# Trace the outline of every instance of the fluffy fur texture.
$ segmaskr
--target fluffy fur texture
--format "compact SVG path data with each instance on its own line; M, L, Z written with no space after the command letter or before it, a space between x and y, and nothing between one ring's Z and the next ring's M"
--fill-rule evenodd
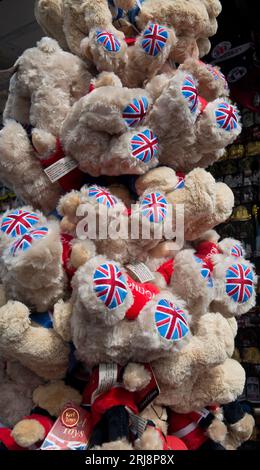
M167 0L144 0L141 10L136 12L135 27L130 23L126 14L120 21L116 21L117 13L117 8L110 10L107 0L99 0L94 3L90 0L37 0L36 5L36 18L47 34L57 39L62 46L67 46L74 53L86 59L91 59L99 69L108 70L112 69L118 73L124 72L126 80L130 76L134 77L134 70L138 70L136 78L140 78L140 71L136 66L139 62L149 75L149 62L153 64L151 68L160 70L161 61L156 57L145 57L138 44L128 50L128 60L125 59L127 50L124 40L125 35L130 36L136 36L136 27L142 32L149 22L157 22L168 27L170 35L174 38L166 55L164 50L165 60L169 56L179 63L183 62L186 57L193 56L197 58L207 54L210 48L208 37L214 35L217 29L217 17L221 11L221 5L219 0L190 0L184 3L180 0L173 1ZM111 32L116 36L120 49L115 53L109 52L100 47L96 40L96 32L101 30ZM114 5L127 11L135 6L135 2L116 0Z
M225 147L234 141L241 131L240 120L237 109L233 107L237 117L237 126L233 129L224 129L218 124L216 114L220 106L230 104L224 96L220 87L216 93L217 99L209 102L203 110L199 102L191 112L189 101L183 95L183 88L188 78L193 81L193 77L187 72L179 69L175 74L165 78L162 83L161 93L158 94L158 77L151 81L145 90L114 86L110 87L100 87L78 101L72 108L64 122L61 132L61 140L66 153L78 162L81 170L94 176L107 175L136 174L143 174L160 163L173 168L178 171L191 171L195 166L205 167L217 160L223 155ZM141 159L137 158L132 147L132 141L133 137L145 131L152 131L152 139L157 139L157 148L151 158ZM129 128L124 115L126 107L132 103L134 98L138 100L142 98L147 100L147 108L142 121ZM209 84L216 80L210 75ZM198 83L194 79L194 88ZM156 96L153 88L157 88Z
M92 76L88 71L84 63L77 57L61 49L56 41L48 38L43 38L35 47L24 52L22 56L18 59L14 67L15 72L10 81L9 95L4 112L4 120L5 126L0 135L1 162L0 169L1 178L6 184L11 185L20 197L47 212L55 207L57 200L61 191L59 183L51 183L43 171L38 157L45 157L46 149L54 151L56 143L56 139L59 135L61 126L72 104L87 92ZM23 127L33 126L32 137L33 147Z
M4 306L0 308L0 346L1 354L9 360L13 360L17 361L39 376L45 379L54 379L63 378L67 372L69 353L69 347L55 331L56 330L37 326L31 323L29 316L30 312L26 306L18 302L10 301Z
M126 285L127 294L123 302L115 310L106 306L94 290L93 274L97 268L105 263L114 263L103 257L99 256L90 260L78 270L73 279L73 294L72 298L73 312L71 320L72 338L77 350L78 357L90 366L96 365L102 362L116 362L124 366L130 360L145 362L148 356L150 360L166 356L174 356L175 351L179 350L189 339L189 333L180 342L167 340L160 335L156 327L154 318L156 306L160 299L166 299L183 310L185 307L184 303L169 292L163 291L154 296L146 294L145 285L139 285L138 289L143 288L142 298L146 299L145 305L141 307L136 306L135 288L132 288L128 278ZM134 305L139 315L133 320L129 320L125 316ZM126 279L126 274L123 268L117 264L116 266ZM99 337L99 342L93 342L93 336ZM186 313L188 321L190 316Z

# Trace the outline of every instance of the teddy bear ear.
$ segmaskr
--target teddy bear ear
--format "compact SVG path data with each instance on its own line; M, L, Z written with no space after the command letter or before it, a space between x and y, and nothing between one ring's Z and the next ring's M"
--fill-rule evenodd
M88 37L87 37L82 40L80 45L81 55L84 59L89 59L92 63L94 59L92 54L90 45L90 41Z

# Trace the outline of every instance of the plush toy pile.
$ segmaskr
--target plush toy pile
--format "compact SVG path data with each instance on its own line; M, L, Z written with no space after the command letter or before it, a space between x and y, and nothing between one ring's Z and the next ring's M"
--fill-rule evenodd
M241 365L232 358L237 327L236 318L254 307L256 277L239 241L229 239L221 240L214 228L230 217L234 203L232 191L223 183L217 183L205 168L220 158L228 145L235 141L241 130L239 111L230 100L227 82L220 70L199 60L210 50L209 37L215 34L221 6L219 0L37 0L36 17L47 35L34 47L24 52L15 64L4 114L4 126L0 133L0 178L25 202L23 207L3 213L0 220L0 306L1 395L0 412L0 442L3 449L62 448L62 443L50 437L53 424L67 404L87 410L91 431L88 446L93 449L236 449L250 437L255 422L238 400L244 388L245 374ZM80 448L79 444L68 443L69 448ZM132 227L139 229L133 237ZM106 228L106 237L99 229Z

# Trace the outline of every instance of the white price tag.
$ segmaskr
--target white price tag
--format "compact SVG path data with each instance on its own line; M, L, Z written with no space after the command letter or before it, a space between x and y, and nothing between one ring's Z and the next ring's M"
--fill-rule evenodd
M44 171L52 183L56 182L64 176L71 172L73 170L78 167L78 163L75 160L70 157L64 157L51 165L48 167L44 169Z

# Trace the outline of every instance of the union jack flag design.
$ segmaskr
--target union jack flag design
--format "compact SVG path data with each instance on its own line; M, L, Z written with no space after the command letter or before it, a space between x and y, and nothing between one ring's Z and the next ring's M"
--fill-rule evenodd
M196 256L194 256L195 261L202 266L200 268L201 275L203 278L207 280L207 287L213 287L213 280L211 276L211 272L207 264L200 258Z
M76 451L82 450L86 450L86 444L85 446L82 442L72 441L68 441L60 438L51 432L50 432L47 437L43 443L41 447L41 450L78 450Z
M140 160L145 163L147 163L153 159L153 158L157 158L158 150L158 140L154 133L151 130L147 129L142 132L137 134L132 137L131 142L132 156Z
M237 244L236 244L232 247L231 251L231 255L237 257L242 257L243 255L243 250L241 246Z
M253 291L253 272L251 268L243 264L234 264L227 269L226 274L226 292L228 296L232 298L235 302L242 303L246 302L252 297Z
M163 49L165 47L167 40L169 36L167 30L163 27L157 24L150 24L143 34L142 46L146 54L156 57Z
M96 185L94 185L89 188L88 192L88 196L91 198L95 198L98 203L104 205L109 208L111 208L115 206L118 202L117 198L111 194L109 190L103 188Z
M168 204L164 195L158 192L152 192L154 193L147 194L141 202L141 211L142 215L146 217L150 222L155 223L161 223L165 218L167 216L168 210L167 206Z
M111 263L107 263L99 266L95 271L93 276L94 290L96 293L98 298L105 304L107 308L111 310L116 308L123 304L125 300L128 293L127 288L127 284L125 279L121 271L116 265Z
M228 131L235 129L237 129L238 125L238 115L235 108L231 105L227 103L222 103L220 104L219 104L215 111L216 120L218 127Z
M211 73L215 81L216 80L222 79L223 80L225 84L225 88L229 87L228 86L227 81L223 73L215 67L209 64L206 64L206 66L207 70Z
M189 108L191 112L191 113L195 113L197 111L198 107L198 101L199 103L198 96L198 91L192 76L188 75L187 75L184 80L181 88L182 94L185 99L188 103Z
M36 213L31 213L28 211L26 211L19 209L8 213L3 219L1 225L1 231L10 237L15 237L20 236L24 234L30 230L33 226L39 222L39 218Z
M121 50L121 46L119 41L117 37L114 34L107 31L98 31L97 34L97 41L98 43L103 45L104 49L105 49L109 52L113 52L117 53Z
M20 252L24 252L31 247L32 244L34 240L39 240L43 238L47 235L49 229L45 227L41 227L34 230L32 230L26 233L14 243L13 244L10 249L10 253L14 256L18 254Z
M148 101L146 97L142 97L141 99L135 99L124 109L123 113L123 117L129 127L134 127L142 123L147 112L148 108Z
M186 316L184 312L180 308L176 307L173 303L165 299L161 299L158 303L156 308L155 317L156 326L160 335L167 340L174 341L179 341L183 339L189 332L189 328Z
M180 172L177 172L176 175L178 177L178 181L174 189L176 190L179 189L183 189L185 186L185 174Z

